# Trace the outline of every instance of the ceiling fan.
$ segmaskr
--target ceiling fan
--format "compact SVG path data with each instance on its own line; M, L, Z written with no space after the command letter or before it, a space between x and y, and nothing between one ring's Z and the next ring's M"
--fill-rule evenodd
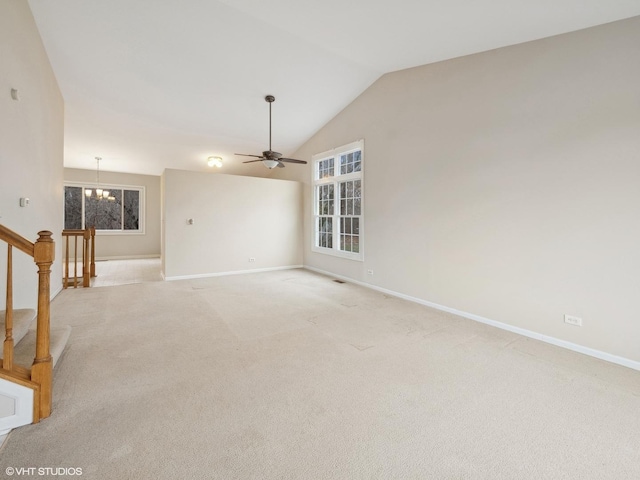
M262 155L234 154L240 156L256 157L256 159L243 162L244 163L262 162L267 168L272 169L277 167L282 168L285 166L283 162L287 163L306 164L308 163L306 161L282 157L282 154L271 149L271 104L275 101L275 97L271 95L267 95L264 100L269 103L269 150L262 152Z

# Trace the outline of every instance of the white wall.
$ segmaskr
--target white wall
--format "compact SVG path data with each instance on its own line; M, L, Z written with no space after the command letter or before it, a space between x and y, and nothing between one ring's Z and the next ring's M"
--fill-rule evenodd
M1 60L0 77L0 223L32 241L37 240L39 230L50 230L56 243L56 260L51 277L51 290L56 293L61 287L61 250L63 175L63 129L64 107L63 100L27 2L0 2L0 56ZM14 307L35 307L37 296L37 268L31 258L14 249ZM0 310L5 306L6 264L6 244L1 244L0 249L0 304ZM20 197L29 197L31 204L27 207L19 207ZM20 101L15 101L10 97L11 88L18 89Z
M161 205L160 188L160 176L142 175L103 171L101 168L100 177L101 184L109 184L129 186L145 186L145 234L96 234L96 257L100 259L111 258L135 258L160 256L160 209ZM96 181L96 170L71 169L64 168L64 182L85 182L90 185L94 185Z
M163 175L163 271L166 278L192 276L294 266L302 265L302 210L301 183L291 181L166 169ZM194 221L193 226L186 223L191 217ZM255 258L255 262L249 262L249 258Z
M310 167L280 169L278 176L305 182L304 260L307 265L390 290L635 361L640 361L640 219L640 17L586 30L384 75L293 155L309 161L312 155L364 137L365 143L365 262L356 262L311 252ZM582 317L585 325L580 328L563 323L564 313ZM375 270L373 276L366 276L366 268Z
M56 243L56 257L51 276L51 293L59 291L62 285L61 248L63 181L63 126L64 110L63 99L54 76L30 10L26 1L1 1L0 9L0 223L32 241L36 241L38 230L50 230ZM31 258L14 249L14 308L37 306L37 268ZM1 241L0 248L0 310L4 309L6 285L6 244ZM18 201L22 197L28 197L32 201L29 207L21 208ZM19 91L20 101L13 100L9 94L12 87ZM0 417L12 414L0 410Z

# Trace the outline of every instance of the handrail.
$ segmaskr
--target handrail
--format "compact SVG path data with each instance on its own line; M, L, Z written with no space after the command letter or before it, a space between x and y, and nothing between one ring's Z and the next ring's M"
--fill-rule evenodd
M13 246L17 248L28 255L33 257L34 253L34 244L25 238L13 231L7 228L0 224L0 239Z
M34 391L34 402L33 423L37 423L40 419L48 417L51 413L52 393L52 358L50 352L50 280L51 266L55 258L55 245L50 231L40 231L38 240L33 243L9 229L0 224L0 239L8 244L7 283L7 298L5 318L5 347L0 372L3 378L12 378L16 383L33 385ZM38 298L36 332L36 350L34 360L30 369L13 364L13 352L12 319L13 315L12 284L13 265L12 258L12 250L14 246L33 258L38 268Z

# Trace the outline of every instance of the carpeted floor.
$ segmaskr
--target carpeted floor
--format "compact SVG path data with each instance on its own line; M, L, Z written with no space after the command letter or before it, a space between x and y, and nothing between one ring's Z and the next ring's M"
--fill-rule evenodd
M341 284L303 269L185 281L146 283L62 292L53 303L53 322L73 325L71 340L55 371L54 412L48 420L12 431L0 455L0 472L21 467L81 468L83 479L640 479L640 373L347 283Z

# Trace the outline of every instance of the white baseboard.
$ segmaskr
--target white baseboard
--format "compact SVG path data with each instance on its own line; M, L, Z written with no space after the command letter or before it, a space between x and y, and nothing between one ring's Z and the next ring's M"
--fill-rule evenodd
M640 371L640 362L590 348L536 332L490 319L477 315L459 310L407 295L353 279L309 266L304 266L304 268L321 274L336 278L403 299L463 317L531 338L538 340L606 361Z
M50 301L51 301L59 294L63 291L63 285L60 285L57 289L52 292L50 292Z
M201 274L178 276L165 276L163 271L162 276L165 281L183 280L223 276L232 275L256 273L284 270L303 268L303 265L292 265L290 266L274 267L257 269L233 271Z
M120 260L146 259L160 258L160 254L154 254L152 255L141 255L119 256L106 256L96 257L95 260L97 261Z

